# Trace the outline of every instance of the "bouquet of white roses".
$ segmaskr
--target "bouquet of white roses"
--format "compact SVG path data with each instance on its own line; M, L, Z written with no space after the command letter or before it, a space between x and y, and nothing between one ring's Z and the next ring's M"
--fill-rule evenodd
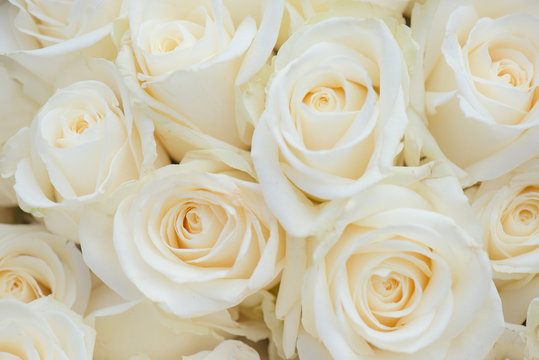
M429 359L458 360L539 359L539 104L539 3L535 0L257 0L0 0L0 357L12 359L206 359L326 360Z

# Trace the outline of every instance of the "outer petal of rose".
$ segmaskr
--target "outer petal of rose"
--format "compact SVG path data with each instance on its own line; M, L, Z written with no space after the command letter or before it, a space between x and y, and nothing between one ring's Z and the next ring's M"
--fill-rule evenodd
M529 305L533 299L539 297L539 276L535 275L533 279L523 285L517 283L502 287L499 291L503 306L503 314L506 322L514 324L522 324L526 319L526 315Z
M498 339L484 360L513 359L524 359L524 353L525 343L521 335L525 332L525 327L521 325L506 324L502 335Z
M87 325L79 315L72 312L60 302L56 301L49 297L45 297L34 301L27 305L34 310L43 314L43 318L47 320L53 331L58 334L58 338L64 345L68 355L74 352L73 356L82 359L91 359L95 340L95 330ZM71 344L66 344L65 341L71 341Z
M251 46L245 55L244 60L236 78L236 85L238 86L249 80L262 66L270 56L278 35L278 29L280 24L284 6L284 1L280 0L264 0L261 11L262 17L259 24L258 31L253 41ZM244 6L241 2L235 6Z
M304 330L302 329L298 336L297 346L298 354L300 359L319 360L331 360L333 359L324 346L319 341L314 338Z
M214 138L200 131L195 124L174 110L159 102L152 97L141 88L136 77L135 58L132 50L125 46L120 49L116 63L124 77L124 81L129 89L144 105L139 105L139 111L143 111L147 113L147 117L153 119L157 135L172 158L179 162L189 150L198 149L221 148L238 151L235 147L223 141Z
M444 360L469 360L482 359L487 354L503 331L504 327L503 317L501 309L501 303L495 287L492 283L487 299L483 305L474 315L467 328L462 332L451 342L449 354ZM470 344L472 338L475 346L471 347Z
M125 275L122 269L116 254L113 243L112 234L113 218L91 208L87 208L81 217L79 228L79 236L83 257L90 269L102 280L124 298L132 300L144 297Z
M303 193L302 193L292 185L282 172L278 158L278 148L265 121L262 118L253 135L253 147L251 152L260 183L263 189L264 197L268 205L283 226L291 235L301 237L323 230L329 227L333 221L339 204L336 200L322 205L313 206Z
M211 329L166 313L148 300L141 300L102 308L89 315L88 320L93 323L97 333L95 349L95 358L125 358L136 355L145 355L153 358L177 360L181 355L190 354L213 347L220 343L224 338ZM127 333L124 329L131 329Z

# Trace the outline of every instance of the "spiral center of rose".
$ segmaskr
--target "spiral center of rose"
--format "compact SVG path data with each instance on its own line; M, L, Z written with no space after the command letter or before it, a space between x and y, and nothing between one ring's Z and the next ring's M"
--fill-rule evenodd
M498 77L508 84L514 87L518 87L527 83L526 75L524 71L520 68L518 64L513 61L509 59L505 59L493 63L493 66Z
M197 234L201 232L202 232L202 223L200 218L195 208L191 208L189 209L188 209L183 219L183 227L185 231L191 234Z
M41 296L45 296L50 294L50 290L35 280L32 276L8 270L0 271L0 298L13 298L25 302L29 302L34 300Z
M533 65L522 52L516 49L496 47L494 42L489 50L489 54L492 60L491 66L491 70L501 82L515 88L520 88L527 91L530 87L533 79Z
M169 22L155 26L150 38L150 51L154 54L162 54L171 52L179 48L192 48L204 34L204 27L198 24L180 20L177 21Z
M340 87L336 88L326 87L319 87L312 90L305 95L303 102L310 108L315 111L320 112L329 112L342 111L345 101L345 94L344 89Z

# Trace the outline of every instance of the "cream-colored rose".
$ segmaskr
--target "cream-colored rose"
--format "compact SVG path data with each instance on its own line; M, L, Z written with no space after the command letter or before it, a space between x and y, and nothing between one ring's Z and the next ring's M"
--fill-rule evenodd
M260 360L259 354L252 348L243 342L236 340L225 340L212 350L201 351L201 352L188 356L183 356L181 360L218 360L223 359L246 360Z
M50 297L46 297L27 304L13 299L0 299L0 353L3 359L31 359L44 360L69 359L92 360L95 331L83 322L82 318L59 302Z
M77 242L77 230L80 212L84 204L102 199L126 181L137 179L154 167L168 163L168 158L158 146L154 138L152 122L143 111L133 104L113 64L105 60L89 59L75 62L57 79L56 90L35 116L30 126L22 129L6 143L0 162L0 171L4 177L14 175L16 192L20 207L36 216L44 217L46 226L53 232L62 234Z
M206 161L196 161L183 165L170 165L155 171L129 189L114 215L114 221L99 211L88 211L81 223L81 243L84 257L91 269L107 284L125 298L138 298L141 293L167 310L183 317L195 317L230 308L256 292L275 283L278 279L283 266L284 246L284 233L265 205L258 184L248 180L248 175L240 171L224 170L222 166ZM96 227L104 230L96 232Z
M483 247L487 252L491 261L493 272L493 277L499 290L503 305L505 320L512 323L520 324L525 320L529 302L534 298L539 296L539 264L537 260L539 255L539 159L533 159L500 178L484 182L471 194L470 201L483 229Z
M88 269L83 260L80 252L72 242L68 242L66 239L49 233L39 225L12 225L0 224L0 299L15 299L25 302L30 302L42 297L51 296L82 315L86 309L90 293L90 277Z
M124 35L117 63L126 77L129 86L139 99L155 111L154 119L157 131L170 154L178 161L190 149L233 146L245 149L249 146L253 126L245 118L239 95L245 83L267 62L277 38L283 6L283 0L254 0L249 2L230 0L209 1L205 0L183 1L176 0L155 2L147 0L136 0L129 3L129 27Z
M501 176L520 164L539 154L539 144L536 140L539 135L539 124L536 87L539 79L539 42L536 35L539 30L539 3L534 0L522 0L513 2L478 0L471 1L437 0L428 2L423 6L417 6L412 16L412 31L420 48L412 91L416 96L412 101L417 111L425 116L426 126L437 143L437 149L426 149L424 155L431 158L446 158L463 170L467 176L462 176L463 183L468 184ZM421 96L424 87L425 95Z
M330 227L340 202L376 183L391 176L396 157L402 149L401 140L407 125L406 104L408 74L401 50L391 31L382 20L338 17L327 19L296 32L280 49L274 61L275 71L267 88L266 107L255 130L252 147L252 157L266 201L287 232L295 236L303 236L315 233ZM402 35L400 25L395 23L394 30Z
M38 1L24 0L8 0L0 4L0 54L18 55L22 53L37 55L54 55L63 54L76 50L86 49L90 54L98 56L112 56L114 47L110 35L112 31L112 22L120 13L122 0L106 0L102 1L90 0L59 1L51 0Z
M318 244L310 242L312 261L304 278L301 296L302 308L302 323L309 336L299 334L298 343L300 354L318 343L327 349L327 353L334 359L481 359L486 355L504 328L500 299L492 282L488 258L467 231L475 229L461 211L469 215L469 208L456 180L452 178L426 180L409 188L392 185L378 185L354 198L351 206L343 213L335 231L324 236ZM324 360L323 352L314 351Z

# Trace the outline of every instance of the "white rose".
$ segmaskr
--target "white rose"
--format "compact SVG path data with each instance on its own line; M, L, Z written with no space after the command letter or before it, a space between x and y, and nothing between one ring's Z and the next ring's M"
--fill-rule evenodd
M412 89L413 93L420 94L425 90L425 96L418 96L412 100L417 111L426 116L426 125L440 148L427 150L425 155L432 158L447 158L468 175L461 180L467 184L500 176L539 153L539 123L536 90L539 77L539 42L536 35L539 30L539 3L534 0L522 0L511 2L501 0L489 1L440 0L427 2L424 6L416 6L412 16L412 30L421 49L419 56Z
M178 161L187 150L195 148L222 147L234 146L246 149L250 143L252 125L244 121L243 108L239 103L239 94L242 87L265 63L270 56L277 38L283 5L283 0L254 0L249 2L228 0L209 1L205 0L156 2L145 0L130 1L129 14L129 29L124 36L117 63L126 76L131 90L145 103L155 110L156 129L169 153Z
M55 92L41 108L29 126L20 130L4 147L4 153L0 161L0 170L3 176L15 176L15 189L21 208L37 216L43 216L47 227L54 232L64 234L72 240L77 240L78 217L83 204L101 199L109 194L124 182L138 178L155 166L168 163L166 156L155 142L152 121L133 104L113 64L105 60L89 59L71 64L58 79Z
M182 317L195 317L230 308L256 292L275 283L283 267L284 245L284 233L265 205L258 184L244 179L246 174L235 171L220 174L210 173L218 168L207 162L199 161L186 165L172 165L156 170L138 184L134 184L119 206L114 216L114 222L98 211L88 211L81 223L81 243L84 257L92 270L107 284L125 298L137 298L141 293L170 311ZM96 233L98 227L104 230Z
M492 280L487 256L476 244L472 237L450 217L434 211L441 211L446 214L459 213L459 207L467 213L464 197L454 179L451 188L447 179L440 183L431 179L425 181L426 186L419 184L409 189L393 185L379 185L354 198L354 203L343 215L343 222L338 224L337 231L330 233L314 248L312 265L308 269L303 282L302 300L302 324L314 343L321 342L333 359L482 359L504 329L500 301ZM304 352L306 337L299 337L298 347ZM458 202L445 201L453 197L460 198Z
M64 54L68 52L92 47L90 54L102 56L112 55L113 44L110 38L113 20L119 15L122 1L118 0L93 1L89 0L78 0L62 2L47 0L37 2L28 0L10 0L0 3L0 54L16 55L22 53L42 55Z
M533 159L500 178L482 182L478 188L471 196L470 201L483 229L482 243L490 258L493 271L493 275L501 297L506 321L513 323L520 324L525 320L529 302L534 298L539 296L539 264L537 260L539 252L539 159Z
M73 359L88 360L92 359L95 331L83 322L82 318L54 299L46 297L27 304L13 299L0 299L0 352L4 359L31 359L48 360Z
M236 340L225 340L211 351L206 350L190 356L183 356L181 360L218 360L223 359L246 360L260 360L259 354L252 348L243 342Z
M80 252L73 243L68 241L64 238L46 232L41 226L33 225L12 225L0 224L0 299L9 298L15 299L25 302L30 302L42 297L49 296L63 303L77 312L83 314L86 309L90 293L90 275L87 267L84 263Z
M253 134L252 157L266 201L287 232L295 236L305 236L329 227L339 202L390 176L394 167L396 157L402 149L401 140L408 123L405 109L408 74L398 43L384 22L378 19L338 18L325 20L296 32L279 50L274 62L276 70L267 88L266 108ZM398 24L394 24L396 31L401 31Z

